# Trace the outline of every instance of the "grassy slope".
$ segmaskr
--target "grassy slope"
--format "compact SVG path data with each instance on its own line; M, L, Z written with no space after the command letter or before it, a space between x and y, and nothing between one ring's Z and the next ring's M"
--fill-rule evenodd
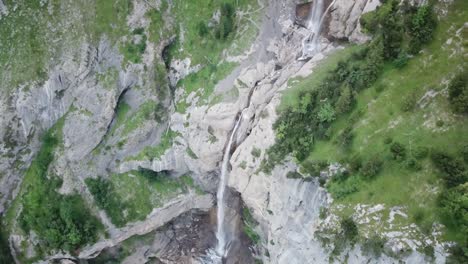
M120 227L125 225L126 223L145 219L151 212L155 208L159 208L172 199L191 190L199 194L203 193L194 183L190 176L184 176L177 179L172 178L162 173L147 173L140 171L133 171L122 174L112 174L108 180L103 180L106 185L109 185L108 193L100 194L92 191L96 199L101 199L98 205L105 210L114 224ZM91 182L100 182L95 180L87 180L88 187Z
M197 73L191 75L179 83L185 90L184 95L177 104L177 111L185 114L188 104L185 100L188 95L192 92L196 92L200 99L199 104L207 104L217 82L225 77L235 68L236 64L225 62L222 53L225 49L229 55L239 55L252 43L256 35L256 28L252 21L258 21L259 16L252 12L259 6L256 2L244 0L239 1L235 0L223 1L232 4L235 9L243 14L249 11L249 14L236 16L234 30L226 40L219 40L214 37L213 29L209 28L209 32L204 36L199 35L198 23L210 21L214 14L220 7L220 3L208 0L198 1L187 1L181 0L174 1L173 14L183 29L183 41L179 40L173 48L172 58L177 59L190 58L192 65L202 65L202 69Z
M436 219L436 190L441 187L436 171L427 159L421 161L422 170L414 171L407 169L400 163L390 159L389 147L383 143L387 137L404 144L410 152L420 146L442 150L455 155L468 140L468 123L466 117L454 115L451 111L446 96L439 95L429 101L430 103L424 108L417 108L410 112L405 112L400 109L404 99L414 94L419 99L429 90L440 92L446 88L445 81L453 77L464 63L463 55L450 56L455 45L444 45L449 38L454 38L455 31L461 28L466 21L468 6L467 1L457 1L451 8L450 15L441 20L434 38L431 44L425 48L423 53L413 58L405 68L400 70L388 65L375 85L357 95L357 105L352 113L337 120L331 128L333 137L330 141L317 142L309 158L315 160L341 161L346 157L358 153L364 160L377 155L385 157L384 171L374 180L369 182L348 180L343 185L355 184L359 188L357 192L335 203L355 205L359 203L368 204L384 203L388 206L407 205L411 216L423 214L426 223L430 223ZM353 129L354 140L350 151L345 152L332 142L345 127L350 116L358 114L359 111L363 112ZM317 73L294 86L300 88L321 79L320 67ZM345 57L347 52L342 51L325 62L325 69L337 62L336 58ZM286 95L284 104L294 104L290 96ZM436 120L441 120L445 123L440 127L435 126ZM462 36L467 39L466 29ZM379 87L384 87L383 91L379 92ZM449 231L449 239L452 237Z

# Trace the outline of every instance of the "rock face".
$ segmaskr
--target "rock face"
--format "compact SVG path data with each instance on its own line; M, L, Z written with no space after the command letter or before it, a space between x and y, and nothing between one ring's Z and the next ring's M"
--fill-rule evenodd
M353 1L339 0L335 0L330 12L328 24L328 36L334 39L343 39L358 43L364 43L370 39L368 36L362 33L362 29L359 22L361 15L374 10L380 5L380 0L359 0Z

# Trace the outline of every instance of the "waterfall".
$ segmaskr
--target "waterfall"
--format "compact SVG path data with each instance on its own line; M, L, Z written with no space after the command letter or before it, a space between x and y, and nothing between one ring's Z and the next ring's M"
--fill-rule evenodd
M320 51L320 42L319 42L322 25L326 15L331 7L332 7L336 0L333 0L323 13L324 4L324 0L315 0L311 6L311 10L306 26L307 29L310 30L310 34L302 39L302 55L298 60L304 60L312 56Z
M228 173L228 166L230 158L230 154L238 128L241 122L242 118L242 112L238 118L232 131L227 145L224 153L222 162L220 180L218 189L217 194L217 230L216 235L217 241L216 252L220 257L224 257L226 255L227 251L226 252L227 238L226 233L224 228L225 212L225 207L224 198L225 194L226 184Z

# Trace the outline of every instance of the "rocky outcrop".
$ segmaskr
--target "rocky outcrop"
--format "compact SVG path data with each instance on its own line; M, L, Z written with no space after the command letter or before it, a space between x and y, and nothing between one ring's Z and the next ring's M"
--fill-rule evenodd
M359 20L361 15L374 10L381 4L379 0L358 0L354 1L340 0L333 1L333 6L330 12L327 31L329 36L334 39L346 39L352 42L363 43L371 39L370 37L363 33Z

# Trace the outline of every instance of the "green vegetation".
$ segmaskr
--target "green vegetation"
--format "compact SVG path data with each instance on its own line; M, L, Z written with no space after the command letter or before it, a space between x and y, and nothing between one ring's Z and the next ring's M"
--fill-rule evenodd
M453 55L459 43L448 43L447 39L452 38L457 30L463 28L468 8L466 1L455 1L446 15L434 29L432 10L427 6L405 10L391 1L387 1L375 12L368 13L361 22L366 29L374 35L374 40L363 48L351 47L331 56L309 78L293 80L289 83L291 87L284 95L279 111L279 118L274 127L277 136L275 145L267 151L268 159L262 163L263 170L268 172L288 155L292 155L301 166L301 175L317 175L317 166L306 166L324 160L329 163L339 162L347 167L347 173L337 175L327 183L327 188L337 203L352 207L357 204L383 204L387 207L406 205L410 218L398 220L407 225L415 221L423 232L430 232L433 222L443 222L447 228L444 233L446 240L459 242L453 250L459 255L466 251L466 228L462 223L467 211L461 206L465 200L466 163L463 159L468 140L466 115L461 115L463 107L455 107L457 101L463 106L466 81L463 77L467 66L461 54ZM449 99L443 95L447 80L451 80L449 84ZM427 33L423 39L414 28ZM402 64L394 62L404 56L406 61ZM410 27L406 27L406 20L415 22ZM466 29L461 34L466 38ZM435 97L427 96L435 92Z
M201 105L209 103L208 99L213 92L216 84L225 77L235 68L236 64L227 62L219 65L211 64L205 67L196 73L190 74L184 79L180 81L178 85L184 88L184 97L180 100L176 106L177 112L181 113L185 113L189 103L186 102L186 98L191 92L195 92L199 97L198 105Z
M1 264L5 264L14 263L14 261L11 255L8 239L6 235L3 231L3 227L1 221L0 223L0 262Z
M140 63L142 58L142 54L145 52L146 48L146 44L147 38L142 28L137 28L131 33L133 34L129 36L130 40L128 40L126 44L122 47L121 46L121 51L124 56L125 60L129 61L133 63Z
M365 239L362 244L363 253L368 256L375 257L373 258L378 258L382 255L386 241L385 239L381 237L376 234L374 234L368 238Z
M181 113L185 113L188 106L187 97L193 91L199 96L198 105L211 103L209 99L213 92L216 83L224 78L235 68L236 64L224 61L224 51L231 55L238 55L252 42L256 35L256 28L251 22L258 19L250 14L237 17L238 11L246 11L256 7L258 3L246 0L229 0L218 2L214 2L210 0L204 0L195 2L191 1L178 0L173 2L172 14L183 30L184 35L183 39L178 38L167 50L165 56L167 65L174 59L191 58L191 65L200 65L201 69L196 73L191 74L179 82L178 86L183 87L185 92L177 103L176 110ZM220 11L219 22L208 23L217 11ZM179 26L174 33L179 36ZM248 30L249 34L240 34ZM162 28L158 22L156 27ZM196 17L198 21L192 21Z
M451 103L453 111L457 113L468 114L468 72L466 69L463 73L457 74L455 78L450 82L449 87L449 99Z
M159 159L173 144L173 142L174 138L178 136L180 134L177 132L173 131L169 129L166 133L162 136L161 141L158 145L154 146L148 146L143 149L138 155L133 157L129 157L128 160L138 160L151 159L149 160Z
M54 151L61 141L62 136L61 132L64 120L63 118L44 135L42 147L26 172L21 190L20 199L22 206L22 210L19 216L19 223L22 230L27 233L31 230L35 231L40 239L39 247L46 252L52 249L62 249L70 251L76 249L85 244L93 242L97 239L101 225L97 219L91 215L80 195L61 195L56 191L61 185L61 180L54 175L49 174L48 169L50 164L54 158Z
M262 152L261 149L255 148L257 147L254 147L251 152L251 154L254 158L258 158L260 157Z
M159 123L163 122L165 117L165 109L161 104L156 102L152 100L149 100L140 105L137 112L136 112L130 117L128 117L123 126L122 135L125 136L139 127L147 120L155 120Z
M187 146L187 150L186 150L188 155L193 159L198 159L198 157L189 146Z
M256 233L255 228L258 224L253 217L249 209L250 208L244 207L242 209L242 219L244 224L243 226L243 230L245 234L249 237L253 244L258 244L260 241L260 236Z
M80 56L80 44L86 39L91 39L95 45L104 35L114 44L119 37L125 35L128 30L126 23L126 18L132 8L131 0L103 1L84 1L66 0L62 1L52 0L45 3L38 1L19 0L5 2L9 10L9 14L1 18L0 37L0 77L3 89L11 90L24 83L40 83L46 80L48 72L48 66L70 49L77 51L72 56Z
M108 178L104 178L100 177L95 179L89 178L85 181L98 206L106 212L110 218L113 224L119 227L125 226L126 223L145 219L151 212L155 208L161 207L166 202L180 194L187 192L192 188L198 193L203 193L194 183L190 176L184 176L178 179L171 178L166 171L156 172L145 169L138 170L123 174L113 174Z

